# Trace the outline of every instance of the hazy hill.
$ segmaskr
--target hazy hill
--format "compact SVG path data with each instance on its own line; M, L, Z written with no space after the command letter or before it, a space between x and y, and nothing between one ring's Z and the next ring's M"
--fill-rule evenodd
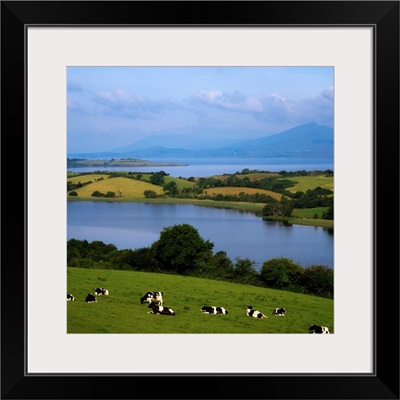
M172 137L152 136L127 146L101 153L80 154L79 157L111 157L158 158L222 158L226 157L255 158L270 158L275 157L298 158L333 158L334 150L334 133L332 128L312 122L307 124L295 127L279 133L259 138L234 142L232 140L223 142L217 139L206 142L189 136L181 139L180 146L172 147L168 143L177 144L176 136Z

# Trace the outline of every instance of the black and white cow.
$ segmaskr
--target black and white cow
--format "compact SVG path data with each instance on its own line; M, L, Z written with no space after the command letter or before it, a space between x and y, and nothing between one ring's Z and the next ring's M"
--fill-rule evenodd
M107 289L103 288L97 288L94 293L96 294L94 295L109 295L109 291Z
M91 294L93 293L89 293L87 296L85 301L88 303L92 303L97 302L97 298L93 295Z
M175 312L170 308L154 304L155 303L150 302L149 306L147 307L153 309L147 313L155 314L166 315L175 316Z
M269 318L258 310L253 310L252 306L247 306L247 316L257 318Z
M76 300L74 296L71 294L67 294L67 301L75 301Z
M286 312L287 312L286 308L275 308L272 313L272 315L279 316L285 316Z
M207 306L203 305L202 309L201 307L201 312L205 314L221 314L225 315L228 314L228 310L222 307L211 306Z
M309 333L316 334L330 334L328 327L312 324L309 328Z
M147 302L150 304L153 302L158 302L158 305L162 306L163 304L163 292L159 291L150 291L145 294L145 295L141 297L141 304L145 303L143 302Z

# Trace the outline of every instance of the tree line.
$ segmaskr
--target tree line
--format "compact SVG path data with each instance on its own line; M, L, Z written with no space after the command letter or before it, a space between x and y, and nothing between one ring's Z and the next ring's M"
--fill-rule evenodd
M238 283L315 295L333 299L333 270L326 266L314 265L303 267L284 257L271 259L262 264L260 271L256 270L256 263L250 259L237 257L233 262L224 251L213 252L214 244L208 240L204 240L199 234L196 228L188 224L180 224L164 228L158 240L148 247L118 250L114 244L106 244L101 241L92 241L71 239L67 241L67 263L68 267L126 270L167 273L221 280Z

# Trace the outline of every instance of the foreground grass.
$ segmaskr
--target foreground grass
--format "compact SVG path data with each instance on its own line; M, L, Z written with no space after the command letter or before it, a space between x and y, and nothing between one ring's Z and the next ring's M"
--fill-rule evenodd
M334 301L327 299L277 290L191 277L146 272L67 268L67 292L76 296L76 301L67 303L67 333L232 333L262 333L266 334L291 333L307 334L311 323L328 326L334 333L333 309ZM176 312L176 316L165 316L149 314L147 304L140 304L140 298L149 290L164 291L164 305L171 308ZM203 305L222 306L228 310L228 315L212 315L202 314L200 310ZM96 303L85 303L87 293L93 293L98 286L109 289L109 296L99 296ZM247 304L268 315L268 319L258 319L247 317L246 312ZM286 307L288 311L286 317L277 317L270 315L275 307Z

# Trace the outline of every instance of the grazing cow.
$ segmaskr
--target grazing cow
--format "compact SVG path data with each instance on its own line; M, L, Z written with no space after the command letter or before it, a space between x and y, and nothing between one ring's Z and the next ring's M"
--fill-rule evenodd
M201 308L201 312L205 314L228 314L228 310L222 307L209 306L205 306L205 305Z
M67 301L75 301L75 297L71 294L67 294Z
M88 303L92 303L97 302L97 298L93 295L90 293L89 293L86 298L86 302Z
M275 308L272 313L272 315L279 316L285 316L286 312L287 312L286 308Z
M316 334L330 334L328 327L312 324L309 328L309 333ZM311 332L312 331L314 332Z
M109 295L109 291L107 289L103 288L97 288L94 293L96 294L94 295Z
M147 312L153 314L168 315L175 316L175 312L172 309L158 305L154 304L155 303L150 302L149 306L147 307L152 309L152 311Z
M258 310L253 310L252 306L247 306L247 316L257 318L269 318Z
M141 298L141 304L145 303L143 302L148 302L150 305L154 300L154 302L158 302L158 305L162 306L163 304L163 292L157 291L149 291L142 297Z

